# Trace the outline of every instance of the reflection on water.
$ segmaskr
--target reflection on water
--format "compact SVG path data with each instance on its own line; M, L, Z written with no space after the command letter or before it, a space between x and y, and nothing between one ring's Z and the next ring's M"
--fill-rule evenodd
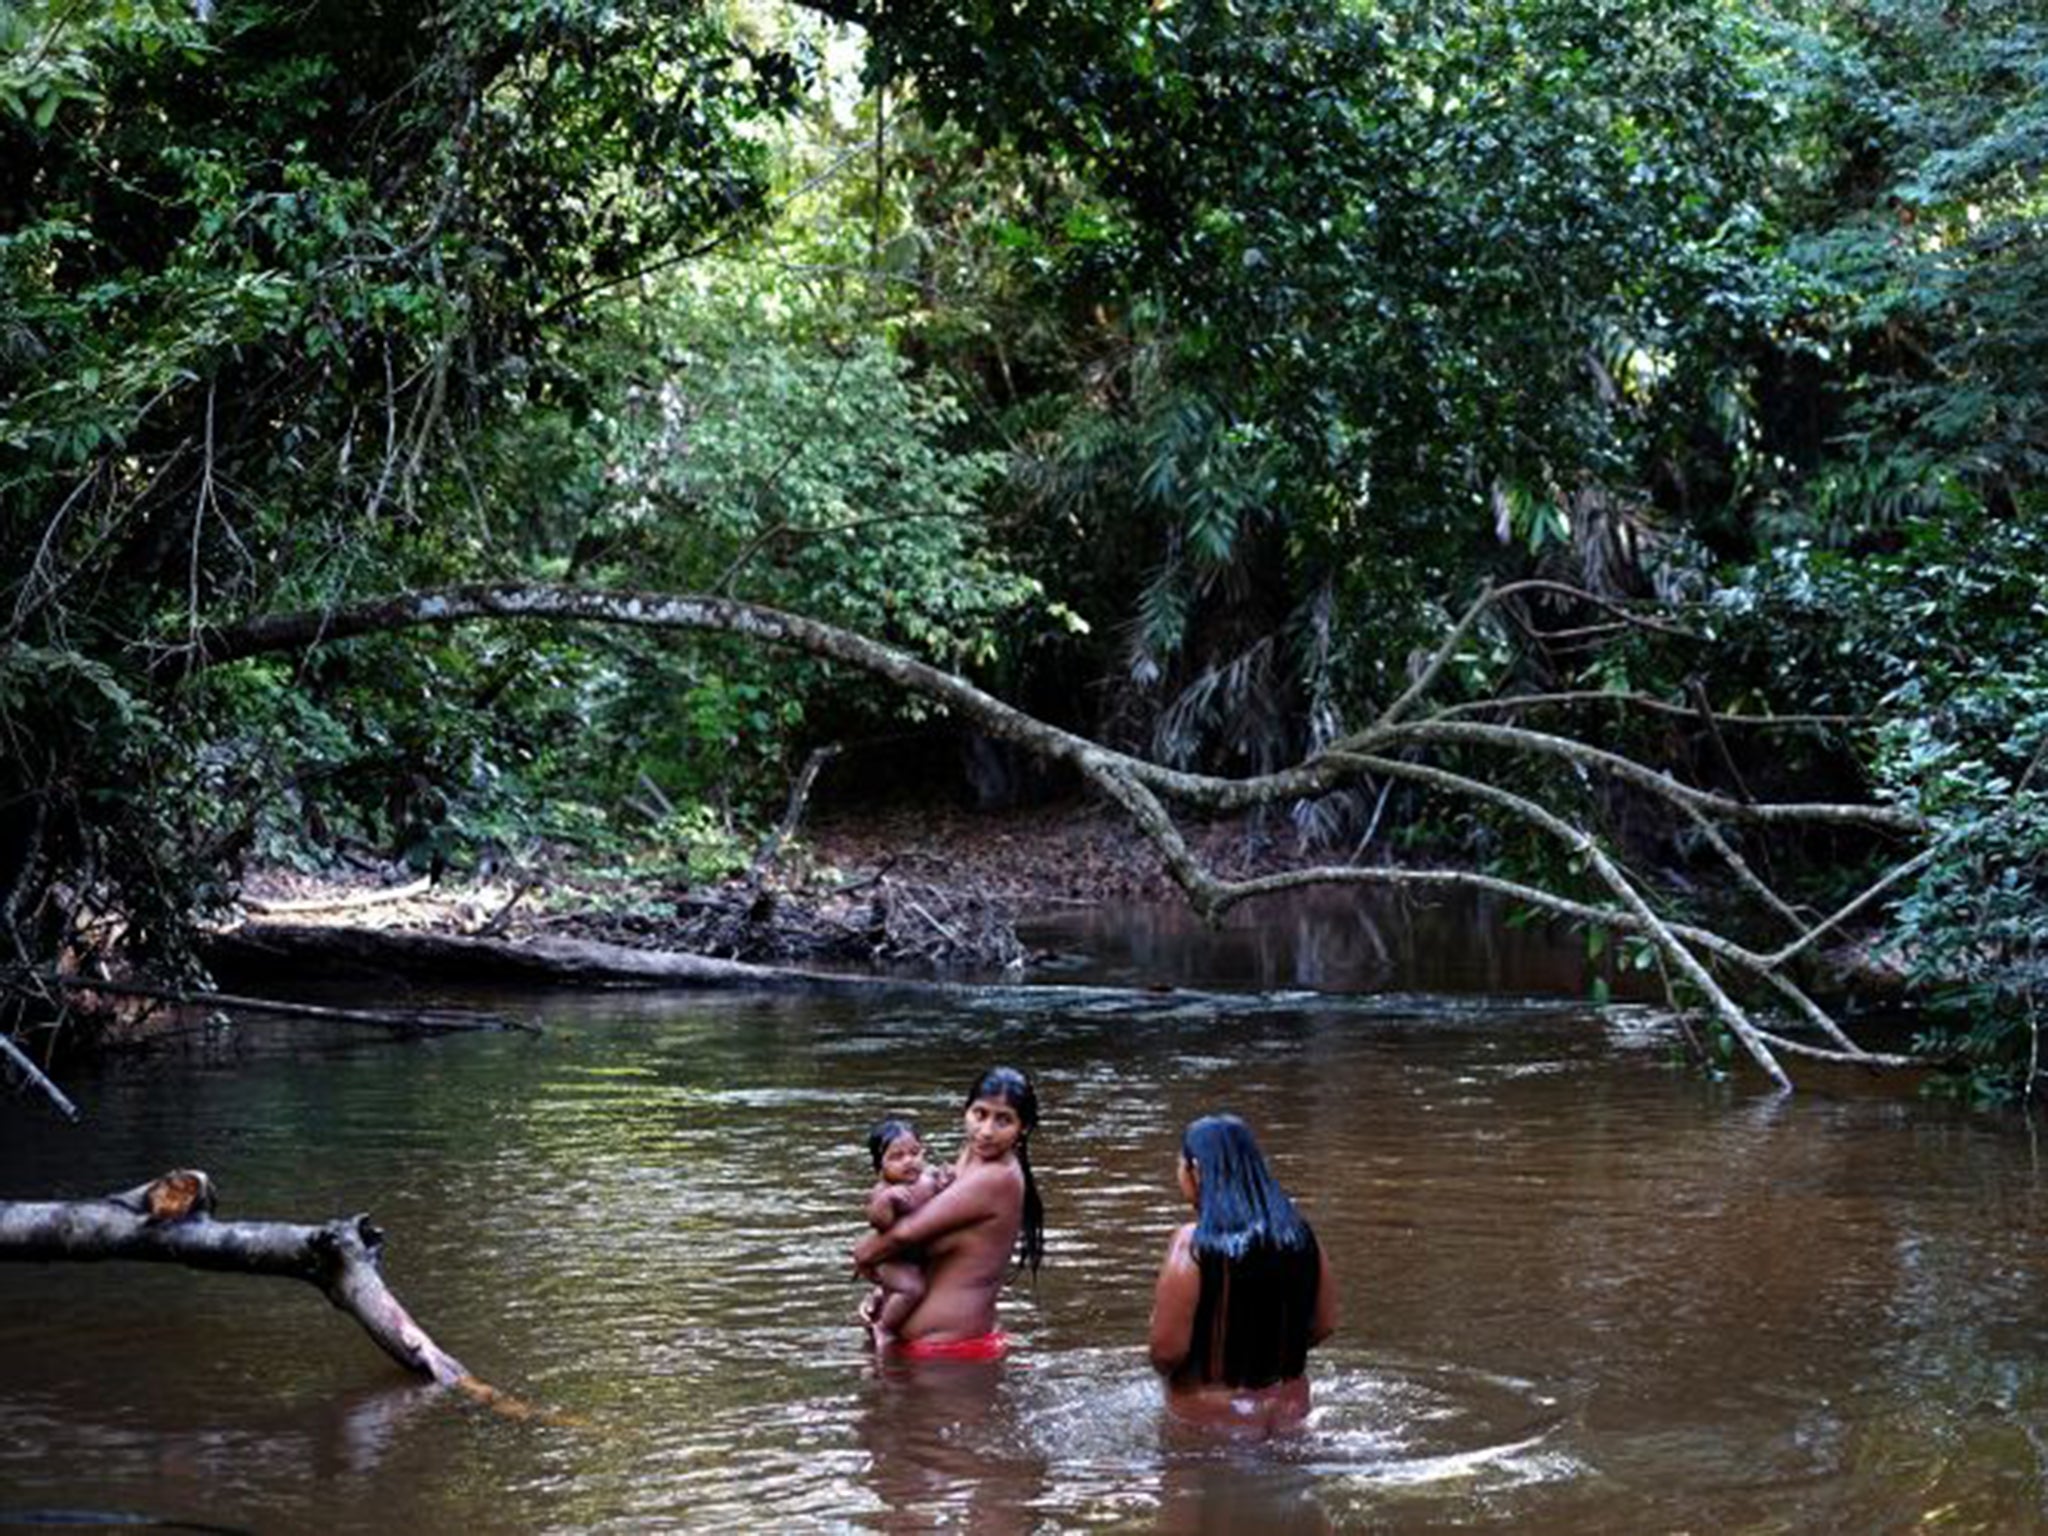
M1560 927L1537 921L1488 895L1321 888L1240 904L1212 928L1180 902L1071 910L1026 926L1022 936L1067 979L1136 987L1169 986L1356 993L1513 994L1584 998L1598 974L1620 996L1660 997L1642 976L1604 966L1590 967L1582 943Z
M261 1531L1015 1530L1444 1531L2048 1529L2048 1300L2040 1167L2026 1134L1854 1080L1818 1080L1789 1101L1673 1071L1669 1041L1637 1019L1575 1012L1583 971L1575 951L1489 983L1552 1002L1428 998L1401 958L1416 941L1378 920L1394 968L1371 998L1192 996L1249 979L1242 958L1153 930L1140 979L1187 989L1146 999L1028 988L957 1002L602 998L551 1000L545 1039L468 1037L401 1044L251 1028L228 1053L114 1067L77 1087L92 1117L75 1131L13 1104L0 1124L0 1194L98 1193L179 1163L213 1171L229 1215L313 1217L368 1207L391 1235L388 1274L406 1304L479 1374L574 1421L508 1421L408 1384L309 1287L130 1266L0 1269L0 1511L98 1508ZM1142 1351L1151 1274L1176 1219L1172 1164L1180 1125L1219 1106L1250 1117L1329 1248L1346 1288L1344 1327L1312 1365L1317 1405L1301 1434L1261 1449L1193 1442L1167 1421ZM851 1320L861 1291L844 1267L869 1177L862 1134L886 1110L913 1113L942 1154L956 1147L958 1094L993 1060L1032 1069L1046 1113L1033 1155L1048 1196L1049 1263L1006 1295L1002 1321L1021 1346L1004 1365L877 1366ZM1310 979L1276 961L1261 985L1297 990Z
M1045 1496L1049 1465L1015 1419L1016 1402L1001 1391L1005 1371L1000 1363L940 1362L877 1368L868 1375L853 1411L856 1440L868 1457L860 1479L874 1498L879 1528L928 1530L938 1520L998 1536L1033 1529L1032 1507Z

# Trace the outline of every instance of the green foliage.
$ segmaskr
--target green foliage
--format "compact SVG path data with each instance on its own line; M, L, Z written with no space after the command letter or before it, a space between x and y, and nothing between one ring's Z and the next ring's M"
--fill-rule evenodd
M1922 1044L1965 1065L1959 1081L1979 1098L2024 1092L2031 1067L2041 946L2048 941L2048 799L2042 757L2048 746L2048 518L2036 493L2007 517L1976 507L1911 518L1896 530L1896 549L1856 558L1802 546L1783 550L1722 594L1722 622L1732 643L1767 635L1772 688L1815 707L1867 714L1873 722L1864 751L1876 792L1927 819L1938 855L1892 907L1889 929L1871 942L1898 955L1939 1015L1953 1021L1931 1029Z
M838 344L807 342L724 305L675 306L657 320L668 332L667 375L629 398L610 473L614 494L584 535L599 548L592 563L684 590L720 590L811 614L898 644L948 666L982 664L993 657L995 621L1037 593L1036 583L1010 569L990 538L981 498L1002 465L998 455L952 448L964 412L944 391L911 377L906 363L878 340L860 337Z
M1053 553L1054 583L1105 633L1127 621L1124 701L1160 724L1208 712L1199 757L1258 742L1257 761L1285 757L1398 691L1404 661L1476 575L1562 555L1606 586L1630 579L1604 551L1650 517L1647 484L1678 471L1706 402L1735 397L1741 355L1778 296L1761 210L1748 200L1770 161L1773 114L1750 29L1720 5L1691 3L1318 6L1263 0L1254 5L1064 5L1054 20L993 17L965 30L918 6L876 40L875 73L914 84L927 110L1074 184L1065 200L1005 202L987 237L1057 300L1084 295L1092 322L1031 460L1027 507L1057 530L1083 529L1090 563ZM1257 652L1273 658L1258 688L1223 689L1218 681Z
M639 862L680 870L692 884L712 883L743 872L749 865L752 849L709 805L697 804L663 818L654 826L649 844L639 853Z
M743 230L759 213L766 155L751 125L791 107L802 73L795 57L733 39L701 8L560 4L361 7L26 0L0 9L0 735L0 868L8 871L1 937L12 954L44 959L110 944L181 964L191 918L218 900L239 857L352 838L423 864L464 855L516 823L549 823L525 795L552 704L505 728L488 704L506 646L489 638L372 647L303 667L253 666L188 687L176 654L201 628L237 613L507 568L526 506L498 495L493 437L523 415L573 415L584 385L566 364L589 295L706 238Z
M1790 530L1847 545L1864 532L1977 497L2007 501L2014 487L2038 478L2048 453L2048 325L2038 298L2048 271L2043 172L2048 163L2048 30L2034 8L1995 0L1953 6L1924 0L1887 0L1862 12L1820 12L1786 35L1806 151L1792 187L1794 224L1787 249L1803 280L1792 324L1841 367L1830 386L1840 431L1829 447L1810 510Z
M1774 9L1708 0L1229 0L888 5L856 37L801 12L662 4L281 5L29 0L0 9L0 779L0 865L34 864L75 900L15 936L44 954L101 905L137 914L130 935L165 952L238 849L352 841L427 865L566 836L603 858L731 868L807 742L917 712L869 686L726 643L477 631L382 638L188 678L182 654L208 626L246 614L481 576L723 591L857 628L1185 765L1269 768L1335 736L1405 687L1413 658L1483 579L1536 572L1679 607L1697 635L1528 643L1552 612L1535 601L1476 631L1444 681L1467 696L1570 686L1860 717L1772 748L1771 782L1872 788L1929 819L1943 851L1894 909L1891 942L1958 1009L1957 1040L1993 1087L2031 1047L2041 815L2034 759L2048 722L2042 639L2048 29L2019 0L1790 0ZM1405 829L1577 890L1583 874L1523 834L1424 798ZM1488 769L1596 821L1612 808L1572 775ZM1860 863L1872 848L1832 844L1810 861Z
M316 600L363 578L365 563L424 576L477 562L484 530L422 525L480 490L461 476L462 440L508 407L577 390L552 348L553 318L682 242L746 219L758 202L760 156L742 125L791 101L794 61L728 47L695 9L471 6L386 9L366 18L345 7L222 6L201 22L181 8L101 3L12 7L5 21L19 47L0 89L0 176L0 343L11 365L0 430L12 469L0 493L0 526L10 547L38 551L9 588L30 615L57 601L67 581L121 580L123 602L101 600L106 617L134 633L167 620L189 624L213 601Z

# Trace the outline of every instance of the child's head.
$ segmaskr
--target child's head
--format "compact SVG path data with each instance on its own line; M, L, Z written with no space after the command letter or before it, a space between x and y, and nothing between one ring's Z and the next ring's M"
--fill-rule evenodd
M892 1117L880 1121L869 1131L868 1144L874 1167L887 1183L910 1183L924 1172L923 1145L914 1127L906 1120Z

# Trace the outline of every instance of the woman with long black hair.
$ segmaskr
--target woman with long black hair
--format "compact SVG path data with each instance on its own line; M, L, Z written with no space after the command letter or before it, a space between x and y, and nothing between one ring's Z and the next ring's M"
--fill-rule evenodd
M916 1248L927 1256L925 1295L900 1324L895 1352L909 1358L997 1360L1007 1351L1008 1338L996 1329L996 1299L1015 1262L1036 1272L1043 1254L1043 1209L1029 1159L1029 1139L1039 1120L1036 1091L1027 1074L1010 1067L993 1067L979 1076L969 1090L963 1112L964 1141L951 1184L920 1207L860 1241L852 1254L856 1273L871 1274L874 1266Z
M1219 1114L1196 1120L1183 1132L1179 1184L1197 1219L1174 1232L1157 1279L1150 1331L1151 1362L1165 1377L1168 1407L1181 1418L1262 1436L1299 1423L1309 1410L1306 1352L1333 1332L1339 1303L1328 1261L1310 1226L1272 1176L1249 1127L1235 1115Z

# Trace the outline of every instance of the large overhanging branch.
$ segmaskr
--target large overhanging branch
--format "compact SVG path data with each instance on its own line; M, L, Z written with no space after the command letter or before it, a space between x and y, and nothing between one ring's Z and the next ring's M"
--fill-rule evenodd
M383 1236L364 1215L350 1216L315 1225L273 1221L216 1221L212 1215L215 1199L212 1181L202 1172L178 1169L137 1188L97 1199L59 1202L0 1201L0 1262L101 1261L116 1259L176 1264L205 1270L285 1277L313 1284L338 1309L350 1315L388 1356L412 1373L485 1399L494 1396L420 1327L386 1286L379 1269Z
M1925 835L1926 824L1897 808L1859 804L1758 804L1697 789L1623 755L1554 733L1417 712L1458 646L1490 606L1533 587L1571 593L1553 583L1520 583L1488 590L1466 611L1405 692L1371 725L1289 769L1241 778L1185 773L1118 751L1030 716L955 675L864 636L798 615L723 597L594 589L534 582L458 586L251 620L203 631L191 648L167 659L201 667L376 633L487 620L571 622L734 635L841 663L939 704L987 733L1072 768L1131 816L1197 910L1207 915L1275 889L1322 883L1438 884L1490 890L1570 918L1638 934L1695 990L1777 1086L1790 1086L1776 1053L1784 1037L1758 1027L1709 966L1744 973L1789 1001L1795 1018L1825 1036L1827 1046L1798 1045L1797 1054L1869 1065L1903 1065L1911 1059L1861 1051L1782 971L1823 936L1924 865L1932 849L1891 869L1835 913L1808 925L1747 866L1717 828L1723 822L1857 826L1892 835ZM1614 897L1598 906L1478 873L1321 866L1238 883L1219 879L1195 857L1165 806L1168 800L1221 812L1317 796L1365 774L1406 781L1489 805L1559 840ZM1615 779L1662 800L1701 829L1745 890L1804 931L1771 954L1758 954L1711 930L1671 921L1654 910L1643 888L1586 829L1532 800L1471 776L1414 760L1429 748L1488 749L1545 758Z
M1242 779L1184 773L1102 747L1092 740L1039 721L959 677L857 633L766 606L713 596L592 589L540 583L465 584L331 608L264 617L201 632L192 649L166 652L168 665L189 657L196 669L263 654L296 651L334 641L415 627L440 627L482 620L578 622L640 628L729 634L847 664L945 706L993 736L1011 741L1043 757L1073 765L1091 778L1113 765L1160 794L1224 811L1325 793L1343 779L1343 770L1323 763Z

